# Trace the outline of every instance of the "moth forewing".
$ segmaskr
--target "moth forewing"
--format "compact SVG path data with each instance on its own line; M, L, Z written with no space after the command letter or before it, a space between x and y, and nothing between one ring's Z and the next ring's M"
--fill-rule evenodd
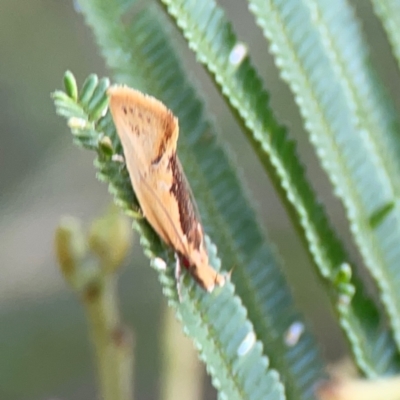
M110 111L122 144L127 167L133 188L145 217L153 228L167 245L171 246L183 260L186 267L199 284L208 291L212 291L215 285L223 285L225 281L224 276L218 273L209 265L207 251L204 244L203 229L196 211L190 188L176 154L176 148L179 132L177 118L159 101L138 91L126 87L114 86L108 90Z
M162 158L167 161L170 154L175 154L179 131L178 130L178 122L176 118L161 102L150 96L145 95L140 92L127 87L115 86L108 89L110 111L125 152L129 150L124 147L130 144L129 155L134 158L136 168L143 172L147 171L153 166L159 164ZM159 132L163 132L162 136Z

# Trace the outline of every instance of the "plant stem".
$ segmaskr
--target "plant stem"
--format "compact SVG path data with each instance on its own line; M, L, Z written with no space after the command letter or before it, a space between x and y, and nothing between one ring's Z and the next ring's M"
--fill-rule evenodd
M181 325L177 322L173 309L169 307L165 307L164 313L163 330L163 370L161 396L162 400L188 399L195 400L202 400L204 375L205 370L199 359L192 342L183 334Z
M133 400L133 341L132 334L125 328L121 324L118 309L116 287L116 276L113 274L105 274L95 281L90 283L83 292L83 301L88 317L89 327L94 345L97 361L102 400Z

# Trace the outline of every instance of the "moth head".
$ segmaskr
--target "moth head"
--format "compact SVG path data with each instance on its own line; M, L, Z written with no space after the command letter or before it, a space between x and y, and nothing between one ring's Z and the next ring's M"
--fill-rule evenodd
M111 86L107 92L109 99L109 107L119 135L124 134L131 135L139 140L150 144L154 150L153 158L161 157L167 150L174 151L176 147L176 144L179 132L177 119L173 114L163 103L151 96L142 93L138 91L125 86Z

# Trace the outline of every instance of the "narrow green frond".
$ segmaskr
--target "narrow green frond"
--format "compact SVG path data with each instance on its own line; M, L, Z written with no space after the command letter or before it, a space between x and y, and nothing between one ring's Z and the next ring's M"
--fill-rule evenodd
M388 313L396 342L400 345L400 278L397 265L400 254L400 204L396 199L398 195L398 161L394 155L399 144L394 131L389 141L390 113L385 113L381 107L373 108L378 99L368 93L373 91L372 82L365 68L363 47L356 23L349 10L340 8L351 32L346 34L335 31L346 31L346 22L338 22L342 14L332 5L329 16L322 17L322 8L308 7L309 1L285 0L269 1L249 0L253 12L266 37L270 38L278 67L294 93L312 142L337 194L343 201L353 235L366 264L380 289L382 301ZM371 226L370 221L381 209L388 209L390 205L394 205L378 226ZM349 61L356 60L354 68L345 64L344 50L351 51ZM354 38L361 53L357 55L349 44ZM315 20L319 29L312 28ZM331 24L324 24L324 17ZM335 32L331 32L332 24Z
M253 211L234 172L233 166L215 135L215 129L206 118L202 105L196 97L174 55L175 51L166 40L166 33L159 28L166 25L165 19L154 19L153 14L142 13L133 19L131 27L124 36L124 54L132 54L128 63L114 57L108 49L104 49L109 64L113 66L120 81L133 85L136 81L141 88L155 95L171 107L179 118L181 135L179 142L179 154L196 196L206 230L214 238L223 257L225 268L229 269L236 265L233 280L241 287L240 294L246 306L258 337L262 342L274 368L278 369L286 385L286 391L292 398L309 399L313 397L314 382L321 377L322 365L315 342L307 331L292 348L284 343L283 337L293 323L301 321L293 306L291 296L272 252L266 245L265 240ZM132 80L125 71L129 70L141 75L142 79ZM303 370L299 365L308 366Z
M400 23L400 0L371 0L376 14L380 19L385 30L397 61L400 70L400 33L399 29Z
M247 290L244 300L251 297L250 308L246 303L248 314L254 326L257 337L261 340L274 368L278 369L286 385L286 392L294 399L312 399L315 382L321 377L323 366L316 343L295 311L291 297L273 253L267 246L254 213L236 175L232 164L215 134L215 129L209 121L201 104L195 94L176 58L175 51L168 42L168 35L162 28L166 23L165 19L155 18L155 10L141 12L132 19L129 29L118 18L118 11L113 6L101 16L94 10L95 4L88 1L85 5L88 21L95 29L96 35L109 64L115 71L120 81L142 89L162 99L179 117L181 136L178 144L180 157L195 194L206 230L215 239L227 270L235 266L234 280L242 281ZM300 333L294 342L286 344L283 337L294 323L301 324L305 332ZM181 318L187 327L186 318L191 317L189 313Z
M159 277L164 293L182 321L188 334L192 337L213 379L213 383L226 399L259 399L268 397L277 400L284 399L283 387L276 372L268 369L268 360L262 353L262 345L257 339L251 323L246 317L247 313L240 300L234 293L234 286L229 282L222 288L217 288L211 295L200 288L187 273L182 285L182 302L178 301L174 273L175 260L171 250L165 248L143 217L134 220L134 225L141 236L141 243L146 253L159 273ZM128 214L133 216L138 207L126 169L119 161L115 161L111 154L102 152L100 144L97 148L97 158L95 162L99 179L108 183L110 191L116 198L117 203L125 209ZM116 132L109 113L99 121L90 117L95 111L100 99L106 97L104 80L99 82L89 103L87 120L103 129L76 128L73 132L76 140L82 140L81 145L86 148L85 143L99 143L107 136L113 144L118 141ZM206 238L211 263L217 270L220 263L216 253L216 247ZM76 103L77 107L81 106L83 112L83 104ZM55 97L60 97L60 92L56 92ZM255 381L255 386L249 383ZM80 131L79 137L75 134Z
M371 62L368 52L368 47L362 34L360 25L348 0L337 0L333 2L329 0L303 0L305 6L309 9L311 21L321 38L321 42L338 80L345 93L356 129L362 133L376 159L377 167L385 170L394 193L400 198L400 124L392 103L384 91L382 84L378 79L371 67ZM248 1L253 5L253 0Z
M243 57L238 64L232 55L239 43L222 11L213 1L195 2L187 0L161 0L167 7L168 11L174 18L200 61L204 63L214 77L235 113L240 117L246 133L258 156L268 171L295 222L300 223L306 241L313 258L330 290L331 300L339 316L341 324L351 345L357 364L367 375L372 376L400 369L400 361L394 344L382 321L375 325L369 325L364 311L375 321L378 316L375 305L363 294L363 286L354 274L350 281L343 286L336 283L336 276L349 259L343 247L330 226L324 212L304 174L304 170L298 159L293 142L288 139L284 130L277 122L268 104L268 95L263 89L261 80L247 57ZM279 24L280 29L296 32L297 22L304 16L300 13L287 25ZM340 103L336 103L329 115L335 115L340 109ZM303 43L302 51L307 53L310 48L310 42ZM286 6L285 10L290 15L290 3L285 1ZM319 75L312 77L316 79L323 76L323 70L319 70ZM352 297L347 294L355 289L356 294ZM316 118L321 119L321 113L317 111ZM304 102L312 101L313 106L316 102L313 98ZM384 353L381 346L383 340L385 344ZM262 2L263 11L267 3ZM347 114L345 122L350 120ZM322 81L318 80L323 89ZM324 105L328 107L325 98Z

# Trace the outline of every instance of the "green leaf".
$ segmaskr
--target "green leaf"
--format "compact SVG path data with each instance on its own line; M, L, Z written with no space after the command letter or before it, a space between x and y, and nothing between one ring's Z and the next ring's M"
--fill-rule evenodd
M283 277L271 251L265 244L265 238L257 224L255 215L243 194L237 178L233 175L231 163L227 158L214 136L212 127L202 117L201 107L186 87L187 83L177 61L172 55L175 51L165 42L166 33L159 28L166 25L165 20L158 21L144 13L133 19L130 31L125 33L120 24L105 36L103 23L101 32L96 31L100 42L110 44L103 49L110 65L116 70L120 82L135 85L155 95L171 107L179 117L181 134L179 145L179 154L196 196L206 230L215 239L219 249L223 255L224 265L246 266L246 268L236 268L233 279L241 286L240 294L246 305L258 336L263 342L272 364L284 376L287 392L294 398L312 398L314 382L320 377L322 366L315 343L309 333L305 333L294 347L286 346L283 339L286 332L294 322L301 320L293 307L291 297L284 283ZM123 46L123 51L112 51L116 43ZM132 77L132 71L136 72L137 77ZM115 39L115 43L111 44L111 37Z
M400 33L398 28L400 25L400 0L372 0L373 7L376 14L380 19L388 37L389 41L391 45L399 67L400 69Z
M217 288L211 295L200 288L187 273L183 283L182 302L178 301L174 276L175 260L171 250L166 249L144 219L135 219L135 226L141 236L141 243L145 250L147 256L153 260L153 264L160 264L160 259L166 260L169 266L158 270L163 289L170 303L177 311L177 315L184 323L186 332L193 337L202 357L206 362L216 388L228 399L254 399L269 396L273 399L284 399L283 389L276 372L268 370L268 359L262 355L262 344L257 341L252 325L246 318L246 310L242 305L239 298L234 295L234 286L229 282L222 288ZM98 177L109 184L110 191L122 206L131 216L138 206L134 196L126 169L121 172L121 164L110 156L107 150L104 154L99 145L97 159L95 164L99 172ZM117 136L110 115L107 113L102 124L104 131L82 131L82 146L96 138L98 142L103 135L109 136L112 142L117 141ZM207 237L210 260L210 264L219 269L220 262L216 255L216 247L209 242ZM99 82L94 93L105 92L106 87ZM255 377L259 383L256 387L249 385L249 381Z
M97 86L92 95L87 107L89 111L90 117L91 119L96 120L103 115L106 110L108 103L108 99L106 94L106 90L109 86L110 83L108 78L103 78L98 82Z
M249 0L253 11L265 34L272 42L277 64L282 71L282 75L294 92L312 142L337 194L343 202L353 235L367 266L380 290L382 301L386 308L398 347L400 343L400 298L398 268L400 232L400 206L395 199L400 193L399 138L392 126L397 123L391 110L391 105L380 96L377 84L366 62L366 47L360 34L358 25L347 3L342 0L333 4L322 1L269 1ZM284 26L292 26L296 20L296 29L285 29ZM377 215L381 216L379 225L374 224ZM313 51L306 51L312 47Z
M166 40L167 36L160 28L165 25L165 20L154 19L153 13L142 13L135 17L129 32L118 19L120 10L112 5L99 20L98 10L90 1L84 7L90 23L96 27L96 35L100 43L108 43L102 48L109 62L117 71L120 81L138 86L160 98L180 116L181 137L179 143L179 154L197 198L206 229L216 239L226 266L236 265L234 276L244 276L248 293L254 304L249 314L256 327L257 336L263 340L268 354L272 353L274 366L279 368L287 384L287 390L294 394L292 398L313 399L313 387L322 370L322 364L314 341L308 331L301 335L296 343L286 345L283 337L292 324L301 320L293 307L291 298L273 254L265 244L265 240L256 222L256 218L226 156L216 138L212 127L204 117L202 107L187 82L172 49ZM95 125L106 132L110 122L106 116ZM175 285L169 285L167 292L170 296L175 295ZM113 147L121 149L114 136L110 136ZM113 173L103 170L100 175L104 180ZM192 311L181 318L187 324ZM233 367L238 369L242 362L237 358ZM213 355L215 351L211 348L206 361ZM216 372L223 374L225 369L217 367ZM121 203L121 193L117 192L117 197ZM256 360L258 356L255 352L251 357ZM246 368L256 365L252 361ZM238 267L248 264L246 269ZM92 142L91 136L85 142ZM127 199L126 204L133 203ZM252 372L252 380L256 377ZM127 180L126 175L121 179Z
M91 74L85 81L82 87L79 97L79 101L85 109L87 109L89 101L92 98L94 90L96 89L98 83L98 79L97 75L93 74Z
M246 133L258 156L272 178L295 224L300 224L311 255L327 285L332 303L339 317L340 323L351 345L355 359L360 369L370 376L374 376L399 370L400 360L395 346L389 332L380 319L375 304L364 294L363 285L353 271L351 284L356 293L348 302L343 301L343 287L335 283L335 278L343 263L348 263L349 258L335 233L329 224L326 215L305 176L303 168L298 159L293 142L287 139L284 129L280 126L268 105L268 95L263 89L261 80L246 56L240 65L232 65L230 56L239 42L236 38L229 23L221 10L213 1L195 2L184 0L161 0L167 7L168 11L175 19L199 60L203 62L214 77L235 113L241 118ZM295 6L287 1L280 4L284 7L283 13L293 16L293 20L283 23L276 23L282 31L281 35L284 39L287 32L297 32L296 27L305 14L292 12ZM334 108L328 108L327 98L322 98L321 103L329 111L329 115L335 115L344 106L338 101ZM266 11L267 2L261 2L260 10L265 11L265 17L273 13L274 9ZM310 54L310 43L302 41L302 53ZM321 68L318 75L313 75L310 79L326 76ZM315 105L315 98L307 98L304 103ZM296 63L296 56L293 55L288 64ZM320 87L322 91L326 85L320 80ZM370 325L365 315L375 323ZM337 126L342 127L342 121L337 121ZM316 113L315 117L320 119L320 114ZM372 177L376 170L370 170ZM311 66L313 60L308 60Z
M67 94L71 99L76 101L77 99L78 92L77 85L74 75L69 71L67 71L64 76L64 84L65 90Z

